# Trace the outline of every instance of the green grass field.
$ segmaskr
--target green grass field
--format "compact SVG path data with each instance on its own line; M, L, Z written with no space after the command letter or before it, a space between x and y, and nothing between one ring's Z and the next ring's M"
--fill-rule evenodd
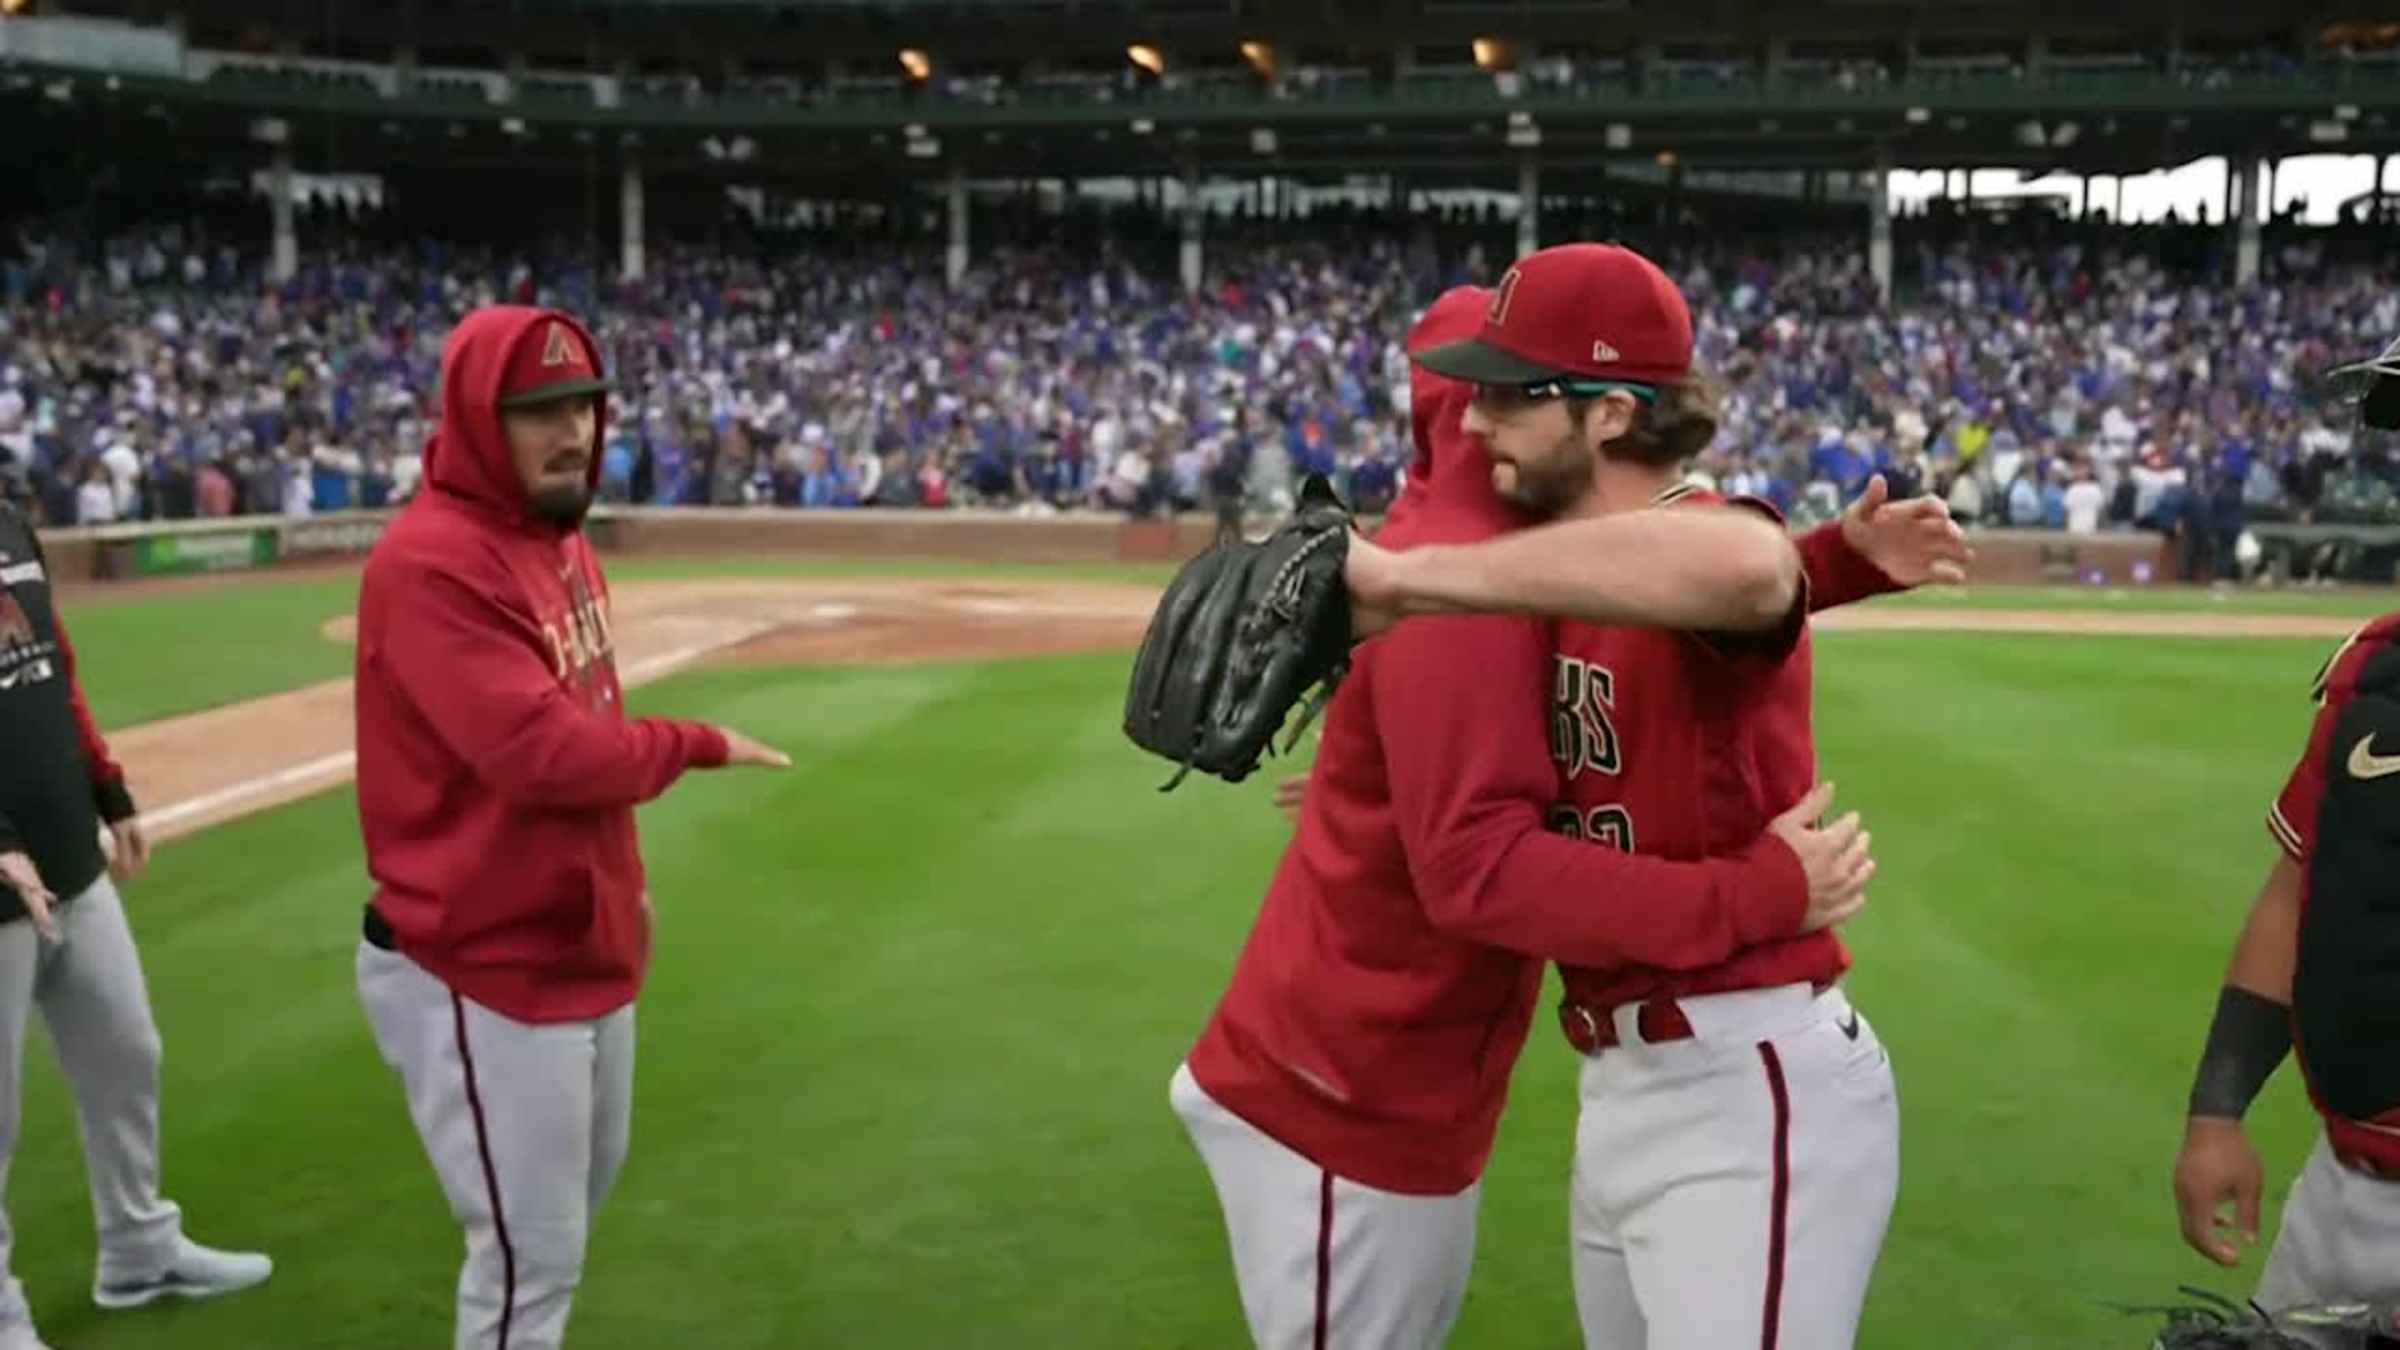
M660 918L660 956L643 1003L633 1156L595 1238L570 1344L606 1347L1227 1347L1244 1343L1212 1194L1165 1101L1167 1078L1215 1000L1285 834L1264 777L1236 788L1203 778L1161 797L1162 765L1127 746L1116 726L1122 655L963 666L698 672L638 692L633 708L731 722L793 751L792 773L695 776L641 814ZM1860 1342L1867 1347L2136 1347L2150 1329L2096 1304L2169 1298L2179 1280L2247 1292L2180 1246L2167 1183L2188 1076L2233 932L2272 854L2259 820L2307 726L2306 684L2331 643L1828 632L1818 640L1818 730L1824 770L1869 820L1883 864L1872 907L1852 928L1854 994L1892 1048L1904 1106L1903 1187ZM281 1265L267 1289L216 1304L101 1316L88 1303L91 1227L70 1112L47 1052L35 1052L11 1197L18 1269L50 1340L73 1350L428 1346L443 1343L459 1242L354 1000L349 965L365 885L349 793L335 792L170 846L128 897L166 1038L166 1176L202 1240L268 1247ZM101 715L111 724L289 682L319 620L348 606L342 586L297 582L81 607L73 615ZM1558 1350L1577 1344L1562 1233L1574 1064L1554 1033L1536 1025L1488 1180L1479 1260L1455 1346ZM2312 1126L2287 1069L2252 1117L2278 1200L2305 1151ZM167 612L212 637L205 660L153 625Z

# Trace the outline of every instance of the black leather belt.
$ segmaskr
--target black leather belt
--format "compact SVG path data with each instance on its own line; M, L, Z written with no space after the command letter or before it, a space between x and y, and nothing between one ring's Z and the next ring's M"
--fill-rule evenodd
M365 907L362 928L363 939L370 945L385 951L397 951L394 932L382 915L370 904Z

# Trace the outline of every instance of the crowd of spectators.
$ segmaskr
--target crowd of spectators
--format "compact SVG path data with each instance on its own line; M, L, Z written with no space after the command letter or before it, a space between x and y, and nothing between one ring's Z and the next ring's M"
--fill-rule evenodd
M1368 511L1392 497L1407 460L1405 330L1442 286L1495 278L1514 228L1485 214L1431 218L1335 210L1262 228L1212 227L1204 286L1186 294L1172 268L1172 223L1126 213L1087 233L999 229L956 289L932 241L801 234L727 244L653 243L641 281L617 279L583 251L395 241L386 230L316 231L294 281L268 284L258 243L175 222L88 238L21 224L0 232L0 484L57 524L240 513L302 514L392 504L415 490L446 329L468 307L497 299L558 303L590 318L622 387L605 434L602 496L611 502L732 506L1271 511L1301 472L1327 472ZM2162 530L2182 536L2199 572L2225 568L2247 523L2273 519L2400 521L2390 459L2317 395L2317 375L2400 334L2400 286L2342 230L2276 229L2256 285L2227 282L2223 230L2199 225L2113 229L2030 217L2016 224L1934 218L1902 221L1893 301L1878 300L1858 237L1791 229L1654 229L1644 245L1685 285L1698 321L1699 356L1728 388L1722 430L1693 473L1723 487L1761 493L1804 521L1832 514L1879 471L1904 492L1938 491L1974 526Z

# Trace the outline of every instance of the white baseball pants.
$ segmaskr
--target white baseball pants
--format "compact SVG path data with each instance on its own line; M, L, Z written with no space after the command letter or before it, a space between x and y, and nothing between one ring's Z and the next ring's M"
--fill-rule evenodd
M105 874L59 910L60 944L44 944L28 919L0 925L0 1185L4 1185L20 1122L24 1038L31 1013L38 1007L75 1101L98 1240L100 1276L105 1281L154 1275L172 1261L181 1228L180 1209L159 1194L159 1072L162 1048L134 941L117 890ZM23 1292L7 1266L14 1235L4 1212L0 1212L0 1333L30 1320Z
M1648 1045L1639 1038L1634 1004L1614 1009L1619 1043L1588 1057L1581 1071L1581 1107L1570 1199L1574 1284L1587 1350L1838 1350L1850 1347L1896 1195L1899 1123L1893 1074L1881 1043L1837 987L1820 994L1804 984L1678 1000L1695 1035Z
M2323 1131L2285 1201L2279 1228L2254 1298L2269 1314L2309 1304L2400 1299L2400 1206L2400 1184L2353 1172L2337 1160ZM2312 1338L2308 1328L2292 1328L2290 1333L2313 1344L2346 1345L2346 1341Z
M1184 1066L1177 1069L1169 1097L1210 1174L1224 1214L1239 1293L1251 1335L1260 1350L1428 1350L1443 1344L1459 1311L1473 1255L1480 1184L1449 1196L1402 1195L1361 1185L1332 1173L1252 1126L1208 1096Z
M356 960L360 997L382 1056L403 1081L411 1116L451 1208L465 1232L466 1255L458 1281L455 1350L553 1350L561 1345L580 1274L591 1220L604 1202L628 1150L635 1041L634 1010L630 1004L596 1020L545 1024L521 1023L461 997L406 956L361 941Z

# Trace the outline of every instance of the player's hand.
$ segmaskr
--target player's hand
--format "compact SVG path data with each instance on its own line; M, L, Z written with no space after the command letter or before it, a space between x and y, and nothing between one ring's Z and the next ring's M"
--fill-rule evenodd
M43 937L54 943L60 940L53 913L57 900L43 882L29 855L20 850L0 853L0 884L6 884L17 892L25 904L32 922Z
M725 737L728 747L727 766L760 766L780 769L790 767L791 761L787 755L729 727L718 727L719 732Z
M1399 553L1376 546L1362 535L1353 534L1348 541L1344 571L1351 602L1353 640L1362 640L1392 626L1400 619L1402 595Z
M109 872L113 880L123 882L136 878L145 870L150 856L150 845L137 817L128 817L106 826L114 846L109 865Z
M1833 798L1833 784L1823 783L1769 824L1769 832L1780 838L1798 856L1808 880L1809 896L1799 933L1809 933L1844 922L1862 909L1866 902L1865 888L1876 868L1869 851L1870 836L1861 827L1859 814L1854 811L1828 826L1818 824Z
M2184 1239L2196 1252L2229 1268L2239 1264L2241 1247L2257 1242L2262 1178L2260 1159L2237 1119L2196 1116L2188 1120L2186 1134L2175 1164L2173 1183ZM2234 1212L2229 1219L2223 1211L2229 1201Z
M1951 517L1946 501L1930 494L1891 503L1887 481L1878 473L1840 519L1844 541L1901 585L1911 587L1929 584L1964 585L1967 565L1974 556L1961 529Z
M1296 823L1304 796L1307 780L1306 773L1287 778L1278 783L1274 792L1274 805Z

